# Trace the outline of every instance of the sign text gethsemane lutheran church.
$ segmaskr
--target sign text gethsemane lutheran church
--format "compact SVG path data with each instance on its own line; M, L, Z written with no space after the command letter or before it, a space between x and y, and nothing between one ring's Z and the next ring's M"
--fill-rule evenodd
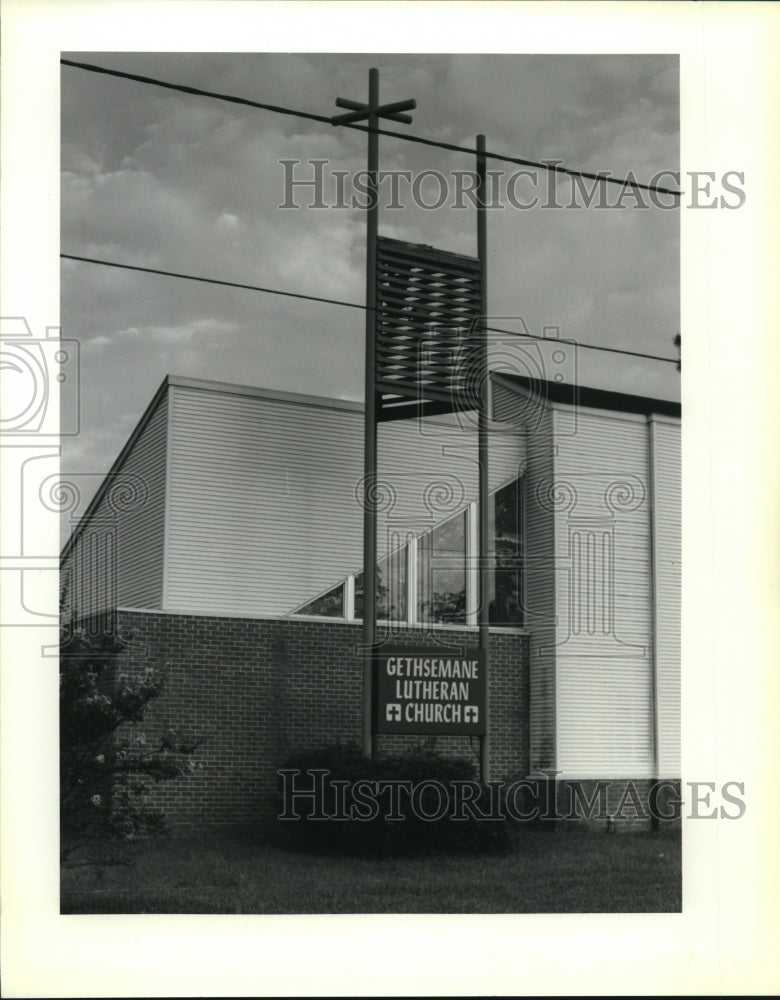
M387 648L375 652L375 732L384 733L433 735L484 734L486 693L483 658L480 649L448 652L440 647L417 648Z

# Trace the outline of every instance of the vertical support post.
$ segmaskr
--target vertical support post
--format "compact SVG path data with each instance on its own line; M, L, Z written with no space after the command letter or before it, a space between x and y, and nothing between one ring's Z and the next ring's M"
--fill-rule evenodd
M478 504L475 500L469 504L467 509L466 542L466 620L467 626L478 626L479 591L479 574L478 551L479 540L478 525Z
M406 598L406 619L408 626L416 625L418 621L417 604L418 576L418 537L410 533L407 540L406 550L407 564L406 585L407 589Z
M369 203L366 211L367 251L366 293L364 445L364 520L363 569L363 709L362 752L365 757L373 758L373 649L376 638L377 508L376 484L377 474L377 406L375 357L377 240L378 234L378 139L379 75L378 69L371 68L369 72L368 119L368 191Z
M478 536L479 597L478 605L479 643L483 656L486 691L485 710L485 734L481 737L480 756L480 775L483 782L490 780L490 725L491 721L490 684L489 595L490 590L488 497L489 493L488 438L489 370L487 332L487 244L485 135L477 135L477 246L480 269L481 298L479 323L477 332L480 339L480 376L482 384L478 422L478 461L479 465L478 506L479 513Z
M652 788L658 787L660 766L658 654L658 542L656 486L657 481L656 468L656 435L657 425L652 415L647 415L648 441L648 493L650 509L649 524L650 557L651 561L649 578L650 586L651 627L650 658L652 694ZM659 827L659 819L656 809L651 809L651 828L656 831Z

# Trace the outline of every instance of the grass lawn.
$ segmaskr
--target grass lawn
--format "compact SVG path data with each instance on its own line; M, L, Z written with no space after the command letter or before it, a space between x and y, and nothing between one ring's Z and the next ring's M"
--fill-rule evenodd
M222 914L383 913L675 912L681 910L681 843L679 831L606 834L587 830L559 831L527 828L516 831L510 853L496 855L374 859L333 857L299 853L236 833L194 837L171 837L133 846L128 853L129 864L97 870L90 868L64 869L61 884L61 913L189 913Z

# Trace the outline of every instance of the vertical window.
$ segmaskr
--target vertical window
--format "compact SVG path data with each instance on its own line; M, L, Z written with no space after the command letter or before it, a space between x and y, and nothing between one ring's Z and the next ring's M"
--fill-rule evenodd
M490 575L489 598L489 622L495 625L523 625L522 601L521 533L521 481L517 479L500 489L489 498L489 554L493 568Z
M418 580L417 611L419 623L439 623L466 624L466 511L439 525L418 540Z
M386 557L377 564L377 619L387 621L404 621L406 617L406 604L407 552L405 546ZM355 576L355 619L362 619L364 594L362 571Z

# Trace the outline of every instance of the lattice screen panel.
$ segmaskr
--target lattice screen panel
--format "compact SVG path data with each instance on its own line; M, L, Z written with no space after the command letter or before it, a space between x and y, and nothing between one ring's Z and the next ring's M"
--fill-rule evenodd
M474 258L387 238L379 237L377 252L376 387L380 395L379 420L387 420L417 412L424 406L426 412L472 409L477 405L478 343L474 335L476 322L481 312L481 286L479 261Z

